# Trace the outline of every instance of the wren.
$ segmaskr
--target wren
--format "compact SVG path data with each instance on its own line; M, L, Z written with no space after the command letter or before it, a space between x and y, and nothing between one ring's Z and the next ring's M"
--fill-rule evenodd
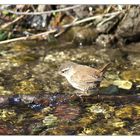
M104 76L104 74L106 71L110 63L107 64L100 69L93 68L88 66L79 64L69 61L64 63L60 66L59 71L58 73L66 78L68 81L74 88L84 92L87 92L89 90L95 89L99 87L100 86L100 82L101 82Z

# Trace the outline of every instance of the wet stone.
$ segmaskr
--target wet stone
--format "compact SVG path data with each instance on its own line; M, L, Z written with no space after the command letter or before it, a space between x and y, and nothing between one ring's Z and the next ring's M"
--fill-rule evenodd
M95 104L87 108L90 112L97 113L104 113L102 114L109 112L113 112L114 110L114 108L106 104L100 103L96 103L98 104Z
M37 94L32 94L34 95L30 94L23 94L19 95L21 99L21 101L25 104L29 104L30 103L37 102L35 101L39 99L38 95L39 96L38 92Z
M12 105L17 105L21 104L21 100L20 96L16 95L14 95L14 96L9 98L8 101L9 99L9 104Z
M115 85L119 87L119 88L126 89L128 90L132 88L132 82L125 80L115 80L113 83L113 85Z
M139 28L140 23L139 18L140 20L140 14L139 16L140 11L140 7L138 6L133 6L135 7L131 7L128 11L128 12L121 22L119 26L118 25L119 29L118 27L117 32L118 36L124 38L128 40L132 40L130 41L135 40L135 41L138 40L140 39L135 37L138 35L139 35L140 27Z

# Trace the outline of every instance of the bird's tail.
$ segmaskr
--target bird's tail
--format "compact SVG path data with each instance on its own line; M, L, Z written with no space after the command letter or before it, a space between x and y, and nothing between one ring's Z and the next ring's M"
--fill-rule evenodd
M99 68L100 73L104 74L107 69L111 63L108 63L105 65L100 69Z

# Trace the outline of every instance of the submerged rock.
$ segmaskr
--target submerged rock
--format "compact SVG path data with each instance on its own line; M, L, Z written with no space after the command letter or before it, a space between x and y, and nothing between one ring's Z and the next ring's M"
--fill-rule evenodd
M103 94L113 95L114 93L114 95L119 93L119 89L118 86L114 85L111 85L107 87L102 87L100 88L100 92Z
M9 98L9 104L12 105L19 105L21 103L21 99L20 96L16 95L14 95L14 96Z
M52 114L50 114L44 118L43 123L45 125L49 126L53 126L57 124L58 122L58 118Z
M36 111L38 111L42 110L44 106L42 104L38 104L32 103L28 105L28 107Z
M54 111L54 115L57 116L60 120L69 121L76 119L79 115L80 113L80 108L77 106L71 106L67 104L62 104L64 105L58 105Z
M132 82L125 80L115 80L113 83L113 85L115 85L119 87L119 88L126 89L128 90L132 88Z
M97 104L94 105L94 104L90 107L87 108L88 111L92 113L93 113L93 115L103 114L103 115L106 119L111 117L111 113L114 112L114 107L108 106L110 105L104 104L99 103Z

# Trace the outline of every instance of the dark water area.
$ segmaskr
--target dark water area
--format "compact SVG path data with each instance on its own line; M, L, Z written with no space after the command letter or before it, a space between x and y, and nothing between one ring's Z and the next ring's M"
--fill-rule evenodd
M140 64L139 45L132 48L132 46L122 48L104 47L100 47L96 45L85 45L78 44L76 45L72 42L63 41L62 40L55 40L50 42L40 41L28 41L12 43L0 46L0 135L8 135L6 134L17 135L139 135L140 133ZM80 97L75 94L75 89L69 84L65 78L61 77L58 73L58 69L61 64L67 61L73 61L77 63L86 65L97 68L99 68L111 61L111 65L106 72L105 77L102 81L99 88L99 94L94 93L90 95L85 95Z

